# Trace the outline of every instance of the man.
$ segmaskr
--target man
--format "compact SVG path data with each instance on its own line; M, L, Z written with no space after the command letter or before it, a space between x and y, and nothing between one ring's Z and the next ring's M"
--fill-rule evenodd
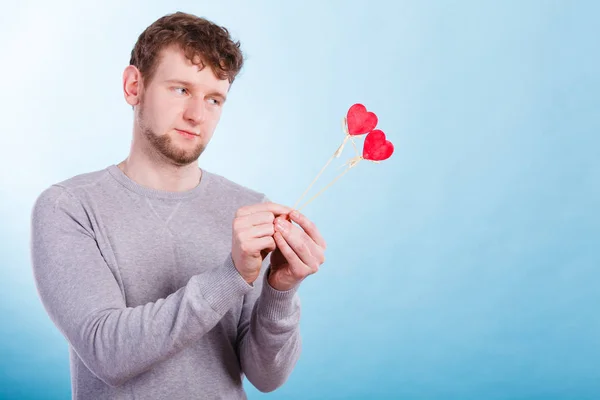
M299 357L301 345L299 329L300 307L296 291L302 279L315 272L324 261L325 242L312 222L285 206L268 202L265 196L198 167L197 160L209 142L217 124L230 87L243 62L238 42L232 42L226 29L190 14L177 13L160 18L142 33L133 49L130 64L123 73L124 98L134 109L133 140L128 158L99 171L82 174L47 188L36 201L32 215L32 264L38 292L48 314L69 343L73 399L246 399L242 384L243 375L262 392L272 391L284 384Z

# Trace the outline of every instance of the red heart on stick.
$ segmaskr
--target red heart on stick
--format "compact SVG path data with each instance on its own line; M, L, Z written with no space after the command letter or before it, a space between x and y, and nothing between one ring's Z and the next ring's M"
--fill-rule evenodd
M348 111L347 116L347 121L348 131L350 135L359 135L367 133L373 130L377 126L378 119L375 113L367 111L365 106L357 103L351 106Z
M379 161L384 160L390 157L394 151L394 147L392 143L386 139L384 132L380 130L373 130L366 136L363 147L363 158L367 160L375 161Z

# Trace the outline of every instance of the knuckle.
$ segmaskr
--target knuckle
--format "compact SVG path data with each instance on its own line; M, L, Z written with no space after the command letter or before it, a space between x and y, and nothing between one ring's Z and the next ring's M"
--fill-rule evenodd
M234 241L238 243L242 243L243 241L243 237L240 232L235 232L234 236L233 237Z
M248 253L251 251L249 243L244 241L241 241L240 244L240 250L244 253Z
M299 246L299 251L302 252L309 252L309 247L306 241L302 241Z
M316 272L319 268L320 264L318 260L313 260L311 263L310 267L312 271Z

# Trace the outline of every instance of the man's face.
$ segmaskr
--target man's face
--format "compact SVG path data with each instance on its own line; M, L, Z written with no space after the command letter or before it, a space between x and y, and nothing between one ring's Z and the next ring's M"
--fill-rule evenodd
M137 120L141 133L154 149L177 165L187 165L197 160L209 142L217 125L230 84L227 79L221 80L216 77L208 65L201 70L185 57L184 53L176 47L170 47L163 50L155 73L150 83L143 88Z

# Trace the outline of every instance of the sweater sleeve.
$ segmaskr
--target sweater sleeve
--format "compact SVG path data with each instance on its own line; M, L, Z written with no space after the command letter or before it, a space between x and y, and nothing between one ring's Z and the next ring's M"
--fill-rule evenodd
M119 386L169 357L211 330L231 307L254 289L238 273L230 256L210 271L191 278L186 285L165 298L135 307L127 307L117 282L99 250L89 218L80 202L63 188L54 185L41 194L33 207L31 223L31 253L34 278L39 296L51 319L87 367L100 379L112 386Z
M270 255L265 260L261 276L254 283L256 288L245 297L238 330L238 348L242 370L250 382L259 390L263 392L273 391L283 385L290 375L300 356L301 350L300 321L301 310L299 297L297 293L298 286L287 291L279 291L270 286L267 279L269 271Z
M246 297L239 328L239 352L242 369L249 381L259 390L263 392L273 391L283 385L290 375L300 356L301 351L300 320L300 307L299 298L296 292L297 287L288 291L278 291L271 287L266 279L268 272L268 268L260 281L262 288L260 295L254 303L253 298L254 292Z

